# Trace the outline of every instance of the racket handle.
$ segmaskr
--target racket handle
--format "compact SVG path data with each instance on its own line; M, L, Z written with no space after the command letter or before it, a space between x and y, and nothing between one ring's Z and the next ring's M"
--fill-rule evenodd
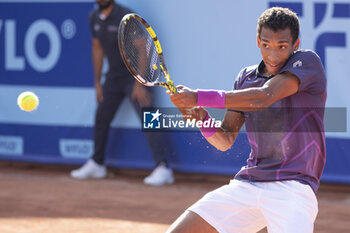
M177 89L170 77L168 73L167 72L165 76L167 83L166 81L168 89L171 93L173 93L173 94L177 92Z
M197 93L197 106L205 107L220 108L224 109L225 107L225 91L204 90L203 90L198 90Z
M204 127L203 125L200 129L200 130L202 134L205 138L209 138L213 136L217 131L217 129L214 124L212 126L211 122L209 122L209 127ZM204 126L204 122L210 121L212 121L212 119L208 113L208 111L204 119L203 120L203 124Z
M168 89L172 94L173 92L173 94L177 92L177 89L171 80L167 82Z

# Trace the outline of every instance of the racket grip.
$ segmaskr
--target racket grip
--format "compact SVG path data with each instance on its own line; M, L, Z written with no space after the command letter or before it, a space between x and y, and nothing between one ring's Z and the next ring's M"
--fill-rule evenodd
M213 136L216 133L217 129L214 125L212 125L210 121L212 121L212 119L208 113L207 111L205 118L203 120L203 125L204 125L205 122L209 121L209 127L206 127L202 126L200 129L201 133L205 138L209 138Z
M225 107L225 91L204 90L203 90L198 90L197 93L197 106L206 107L219 108L224 109Z

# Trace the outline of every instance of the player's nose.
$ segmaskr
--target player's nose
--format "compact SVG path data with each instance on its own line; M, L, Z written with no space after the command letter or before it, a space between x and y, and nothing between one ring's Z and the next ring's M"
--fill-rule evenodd
M279 60L279 54L277 52L273 51L271 51L268 56L268 60L273 63L278 62Z

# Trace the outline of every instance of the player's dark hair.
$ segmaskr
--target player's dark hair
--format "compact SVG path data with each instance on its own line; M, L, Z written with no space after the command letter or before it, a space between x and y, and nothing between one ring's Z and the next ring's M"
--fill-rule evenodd
M278 30L283 30L287 28L290 28L291 34L293 39L293 43L298 39L299 35L300 26L299 25L299 21L297 16L294 12L287 8L277 7L272 7L263 12L259 18L258 21L257 29L258 35L260 38L260 34L263 27L269 28L276 32Z

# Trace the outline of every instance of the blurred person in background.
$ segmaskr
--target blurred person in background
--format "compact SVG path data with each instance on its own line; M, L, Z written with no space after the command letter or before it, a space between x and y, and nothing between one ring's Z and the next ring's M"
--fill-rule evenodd
M142 113L142 107L151 107L153 102L151 88L145 87L137 82L131 75L124 64L119 51L117 38L119 24L124 15L132 11L116 3L112 0L96 0L98 7L92 11L89 17L90 25L92 36L92 57L94 72L94 84L96 91L96 97L98 104L95 117L94 132L94 152L92 157L80 168L71 172L71 176L76 179L99 178L103 178L107 176L107 170L105 164L105 151L108 139L110 125L124 98L127 97L131 100L136 111L140 118ZM144 179L144 183L150 185L162 185L174 183L173 173L169 166L165 154L164 145L164 137L161 133L149 132L145 133L150 147L152 151L156 166L152 173ZM107 58L109 67L104 84L101 84L101 78L104 56Z

